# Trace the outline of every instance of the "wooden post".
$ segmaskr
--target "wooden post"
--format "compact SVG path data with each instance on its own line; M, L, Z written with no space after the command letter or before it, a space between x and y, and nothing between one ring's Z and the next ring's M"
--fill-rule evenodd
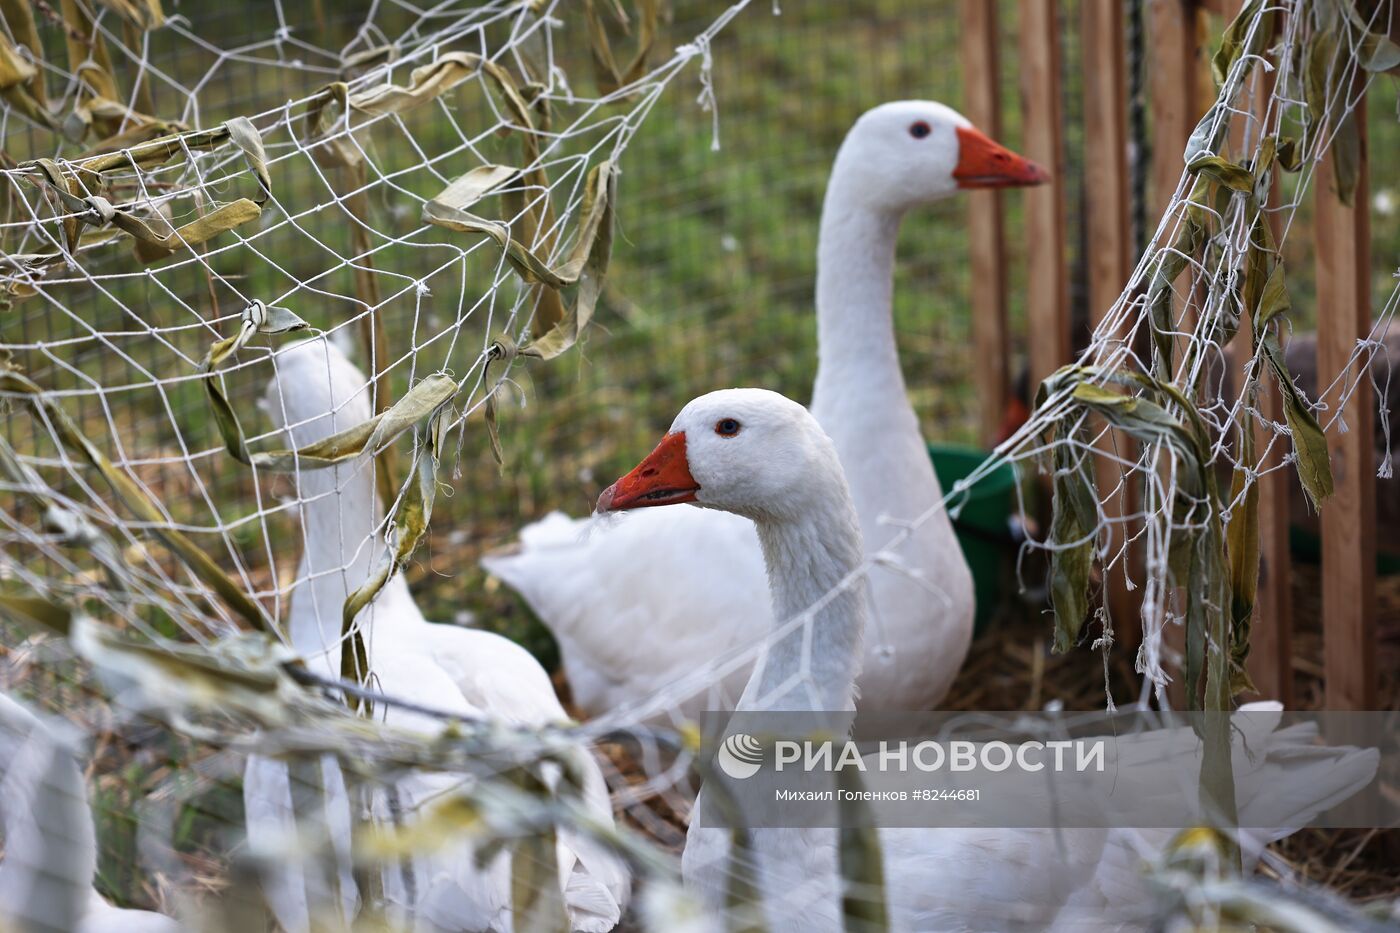
M1009 345L1007 331L1005 256L1000 192L987 190L969 192L969 247L971 274L971 307L973 340L977 362L973 372L981 406L980 416L982 441L989 446L994 442L1007 407ZM961 11L964 87L964 115L992 139L999 139L1000 131L996 4L977 0L961 0Z
M1201 95L1199 76L1198 6L1195 0L1149 0L1147 44L1150 60L1148 72L1152 122L1152 154L1150 199L1155 215L1160 218L1167 210L1184 168L1183 154L1191 132L1204 111L1197 98Z
M1055 0L1022 0L1019 7L1021 100L1025 155L1048 169L1052 177L1048 184L1027 189L1024 200L1028 275L1027 311L1030 385L1033 389L1071 358L1069 303L1069 272L1065 257L1063 191L1064 164L1062 138L1059 30Z
M1127 157L1125 42L1122 3L1111 1L1082 3L1082 40L1085 95L1084 123L1093 130L1085 134L1085 146L1088 261L1088 296L1092 323L1097 327L1112 308L1130 276L1132 249L1129 214L1129 176ZM1110 519L1133 513L1135 486L1113 458L1131 461L1136 455L1128 438L1110 433L1103 442L1105 455L1097 458L1096 470L1100 496L1106 497L1104 509ZM1121 560L1105 581L1116 638L1122 647L1132 652L1140 642L1137 600L1127 581L1135 563L1129 554L1126 568ZM1109 545L1111 558L1117 555L1132 531L1122 522L1115 522Z
M1346 434L1335 425L1326 433L1336 492L1322 507L1322 609L1326 708L1334 710L1376 709L1376 666L1374 510L1373 391L1366 368L1353 364L1348 378L1355 381L1355 390L1344 411ZM1364 97L1355 105L1361 142L1360 173L1353 207L1344 206L1335 193L1330 155L1318 166L1315 176L1319 388L1345 369L1359 337L1368 334L1371 328L1367 158ZM1322 395L1327 407L1321 418L1329 420L1338 409L1342 384Z
M1258 584L1251 628L1251 651L1246 663L1247 672L1261 697L1280 701L1288 709L1292 703L1292 602L1290 589L1291 559L1289 548L1291 487L1297 480L1289 466L1259 475L1260 560ZM1254 125L1244 142L1252 152L1265 130L1263 124L1274 89L1274 74L1258 68L1252 77ZM1266 418L1280 424L1285 422L1282 396L1267 373L1262 379L1256 403ZM1274 440L1274 451L1259 467L1261 471L1277 466L1289 447L1277 441L1271 428L1255 424L1255 449L1261 453ZM1267 217L1276 243L1280 240L1282 222L1276 209L1282 202L1282 171L1276 168L1267 206ZM1228 20L1237 16L1243 0L1230 0L1223 12ZM1252 323L1244 322L1237 340L1252 340ZM1277 324L1280 340L1285 343L1288 335Z
M1289 534L1291 498L1289 485L1297 481L1291 466L1259 476L1260 567L1251 633L1251 651L1246 664L1247 672L1261 697L1281 701L1287 709L1292 704L1292 615L1291 611ZM1257 402L1261 413L1278 424L1284 421L1281 395L1266 374L1262 380ZM1255 424L1255 446L1261 453L1273 437L1272 429ZM1276 466L1289 449L1286 444L1275 442L1273 455L1259 465L1261 470ZM1250 337L1243 330L1238 339Z
M1150 201L1154 215L1160 220L1167 212L1184 170L1183 152L1190 135L1205 108L1197 100L1203 93L1199 62L1199 9L1195 0L1150 0L1148 12L1149 92L1152 111L1152 160L1150 176ZM1163 632L1164 647L1183 658L1185 651L1185 628L1181 625L1166 625ZM1181 670L1167 672L1173 677L1167 693L1174 709L1186 708L1185 678ZM1173 298L1173 308L1181 332L1188 332L1193 325L1194 315L1186 299ZM1177 361L1184 358L1187 341L1179 338L1176 342ZM1179 281L1187 284L1192 280L1188 269Z

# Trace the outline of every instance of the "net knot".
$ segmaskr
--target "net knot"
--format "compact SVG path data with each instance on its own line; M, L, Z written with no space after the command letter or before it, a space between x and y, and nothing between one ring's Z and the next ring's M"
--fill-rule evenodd
M268 318L268 310L266 304L258 299L252 299L242 312L242 323L245 328L250 326L255 330L263 326Z
M520 353L519 344L509 334L501 333L487 350L486 355L488 362L494 362L499 361L505 363L507 369Z
M116 217L117 211L108 199L97 194L83 199L86 209L87 219L90 224L95 226L108 224Z
M684 44L676 48L676 54L689 59L699 56L701 60L700 77L701 91L696 100L703 112L710 114L712 119L712 134L711 151L720 151L718 102L715 93L713 71L713 58L709 36L702 34L690 43Z
M252 299L242 311L240 329L234 343L233 349L241 349L251 337L259 331L268 319L268 308L262 300Z

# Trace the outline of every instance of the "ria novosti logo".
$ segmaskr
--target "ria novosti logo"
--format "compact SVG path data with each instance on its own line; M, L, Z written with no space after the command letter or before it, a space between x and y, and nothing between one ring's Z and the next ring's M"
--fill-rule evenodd
M729 777L735 779L747 779L758 772L763 762L763 749L758 739L746 733L735 733L725 739L716 754L716 760L721 770Z
M839 772L848 768L860 772L980 772L995 773L1013 770L1034 773L1050 768L1053 772L1105 772L1106 748L1103 738L1073 740L1010 742L1000 741L976 742L967 740L878 742L878 749L862 750L855 741L777 740L774 744L774 770L779 773L789 770L804 772ZM723 773L734 780L752 778L764 765L764 745L750 733L734 733L725 738L716 752L716 762Z

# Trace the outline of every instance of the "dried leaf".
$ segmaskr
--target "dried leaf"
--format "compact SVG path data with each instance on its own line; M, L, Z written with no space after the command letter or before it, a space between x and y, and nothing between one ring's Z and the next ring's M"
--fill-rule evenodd
M304 139L317 161L329 166L355 166L362 160L361 148L352 136L364 126L365 120L405 112L432 101L481 74L489 78L522 129L531 135L535 129L530 105L523 99L511 74L497 63L468 52L447 52L430 64L415 69L410 75L410 84L406 87L387 82L351 94L347 84L338 81L325 87L309 104L304 120Z
M156 229L126 206L115 205L102 196L102 177L79 163L67 172L51 159L40 159L23 165L35 169L66 210L64 221L65 238L70 254L78 249L82 224L97 227L111 225L132 236L137 242L137 256L146 263L164 257L176 250L200 244L220 234L257 218L262 213L259 204L245 197L224 205L175 230L171 230L163 218L158 218ZM264 166L259 174L260 182L270 187ZM83 175L95 176L90 182Z
M631 61L625 69L619 68L612 50L606 28L596 11L594 0L585 0L585 13L588 23L593 61L601 92L609 94L638 80L645 74L647 58L655 41L658 12L658 0L636 0L641 16L636 51ZM626 19L619 3L614 12L625 25Z
M12 594L0 593L0 615L8 620L55 635L66 637L71 630L73 615L68 609L47 599L36 597L26 597Z
M0 31L0 90L5 90L26 85L37 76L37 69L18 52L16 46Z
M448 213L464 210L519 175L522 171L515 167L487 164L478 167L453 180L448 187L427 203L424 209L425 214L430 211Z
M1089 462L1071 443L1063 428L1056 438L1051 538L1058 545L1051 553L1051 596L1055 619L1053 651L1061 654L1073 647L1088 613L1090 574L1097 535L1098 515L1096 488Z
M1268 222L1263 212L1259 212L1252 227L1244 260L1243 279L1241 289L1241 301L1253 320L1258 320L1265 291L1272 276L1276 261L1276 255Z
M1303 85L1305 102L1308 109L1309 137L1315 137L1317 130L1322 126L1328 110L1328 103L1335 79L1332 74L1337 58L1337 45L1335 35L1329 27L1314 32L1308 39L1306 47L1306 61Z
M73 170L97 173L117 168L129 168L133 166L142 169L154 168L177 156L183 156L186 150L197 151L212 150L229 141L229 131L226 123L209 129L189 131L161 137L128 150L107 153L84 159L70 166Z
M1211 154L1200 156L1188 164L1188 170L1196 174L1208 177L1231 189L1249 194L1253 192L1255 181L1253 174L1243 167L1220 156Z
M587 180L578 230L567 260L557 268L512 236L509 226L502 222L488 220L436 200L424 205L423 220L454 231L487 235L499 245L510 263L526 282L542 284L558 290L577 283L579 290L574 305L557 323L521 352L547 361L573 345L590 319L599 296L611 254L616 171L611 161L604 161L592 169Z
M861 797L864 787L858 768L842 768L837 769L840 826L839 835L839 862L841 881L841 898L843 930L876 933L889 930L882 850L877 825L866 802Z
M1206 231L1189 213L1181 222L1176 238L1164 252L1148 288L1147 299L1148 314L1154 345L1154 367L1159 379L1169 380L1173 371L1174 337L1177 326L1173 313L1174 283L1197 255L1205 241Z
M342 652L341 663L342 678L361 681L369 672L368 658L360 631L354 621L363 608L369 605L391 578L406 564L427 530L436 493L438 468L443 440L442 421L445 407L458 387L448 377L439 375L437 383L416 395L413 389L389 411L375 417L383 419L366 442L366 449L373 450L413 422L404 420L427 408L427 413L418 417L423 426L419 433L420 441L415 451L416 479L400 496L390 524L392 551L366 582L349 594L342 608L342 633L351 650ZM438 404L428 407L435 398L442 398ZM367 716L371 709L365 704Z
M1267 337L1264 346L1264 356L1273 370L1283 398L1285 416L1293 441L1297 471L1301 482L1314 508L1333 493L1334 485L1325 435L1311 410L1292 381L1282 351L1274 337Z
M43 43L38 31L31 3L27 0L0 0L0 12L9 33L17 43L28 51L31 59L23 65L33 68L32 61L42 61L44 57ZM35 74L26 87L27 95L35 108L42 112L43 119L36 121L53 128L54 121L46 106L47 96L44 79L36 67ZM0 50L6 47L9 38L0 35ZM0 76L0 90L7 87L6 80ZM0 51L0 60L4 58L5 53ZM5 70L0 65L0 75Z
M119 211L112 222L136 238L135 255L144 263L150 263L166 257L179 250L199 245L220 234L256 219L261 215L261 208L257 202L245 197L221 206L191 222L163 235L158 234L138 218Z
M1360 128L1354 110L1345 114L1335 128L1329 150L1335 188L1338 198L1344 205L1352 206L1361 171L1361 141Z
M1211 62L1212 75L1218 87L1223 85L1235 63L1246 54L1257 54L1272 33L1272 11L1266 13L1253 31L1251 40L1251 28L1264 5L1264 0L1248 0L1222 35L1221 44Z
M272 186L261 134L247 117L235 117L224 124L229 140L241 149L262 190L262 195L255 200L262 206L271 195Z
M1198 122L1188 139L1183 158L1188 165L1204 157L1215 154L1229 125L1229 110L1218 102L1210 107Z
M1240 463L1233 472L1230 500L1233 504L1229 523L1226 527L1226 546L1230 577L1231 609L1231 694L1252 688L1245 673L1245 664L1249 651L1252 616L1256 600L1261 551L1259 519L1259 484L1257 479L1250 480L1249 472L1256 468L1253 426L1248 416L1242 413L1238 425Z
M1353 46L1356 50L1356 59L1363 69L1373 72L1393 72L1400 64L1400 48L1385 31L1378 32L1370 30L1370 23L1357 7L1355 0L1344 0L1337 5L1345 11L1353 38ZM1383 7L1378 11L1394 16L1394 10ZM1380 25L1386 25L1387 15L1380 18Z
M152 30L165 24L165 17L159 0L97 0L101 4L110 8L134 25L143 30Z

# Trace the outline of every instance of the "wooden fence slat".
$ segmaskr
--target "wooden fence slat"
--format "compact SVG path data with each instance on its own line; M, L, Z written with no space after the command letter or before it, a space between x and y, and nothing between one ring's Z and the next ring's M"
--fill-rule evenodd
M974 377L981 405L980 417L982 441L990 447L995 439L1006 413L1008 390L1008 362L1009 350L1006 298L1006 269L1001 196L999 191L970 191L968 229L971 279L971 322L976 358ZM960 3L965 116L992 139L999 139L1001 130L996 4L977 0L964 0Z
M1291 484L1297 481L1290 467L1262 475L1259 479L1260 562L1257 594L1251 631L1251 651L1245 667L1260 697L1281 701L1287 709L1292 703L1292 636L1291 559L1289 549ZM1281 394L1265 377L1257 399L1259 410L1276 423L1283 423L1284 417ZM1273 429L1255 424L1255 448L1262 452L1274 437ZM1275 466L1288 451L1287 444L1275 442L1273 453L1260 466L1261 470ZM1243 330L1237 339L1249 339L1249 331Z
M1200 49L1198 21L1200 17L1198 5L1192 0L1150 0L1147 23L1148 85L1152 115L1152 163L1150 169L1149 202L1152 206L1151 216L1159 222L1170 206L1184 168L1183 153L1196 121L1204 110L1197 102L1202 93L1198 60ZM1185 628L1178 624L1168 624L1163 631L1164 647L1179 656L1185 653ZM1169 671L1173 679L1167 692L1173 708L1182 709L1186 704L1185 680L1180 671ZM1182 332L1188 331L1194 325L1194 315L1183 297L1176 297L1172 304ZM1176 340L1176 359L1184 359L1187 341L1183 338ZM1188 269L1177 282L1178 289L1189 287L1190 273Z
M1048 169L1052 177L1048 184L1026 190L1024 197L1028 279L1027 310L1030 385L1033 389L1071 358L1069 303L1069 271L1065 249L1063 192L1064 168L1061 113L1060 42L1056 0L1021 0L1019 8L1021 101L1025 155Z
M1130 276L1132 248L1129 215L1129 177L1127 154L1125 47L1123 5L1117 2L1087 2L1082 4L1082 37L1084 93L1085 144L1084 158L1088 180L1085 187L1087 237L1088 296L1091 320L1096 327L1111 309ZM1109 433L1104 442L1106 456L1096 457L1096 472L1105 512L1111 519L1134 512L1134 482L1111 458L1134 459L1129 439ZM1137 619L1137 597L1127 584L1135 563L1130 553L1107 577L1108 604L1119 646L1131 653L1140 642L1141 627ZM1115 522L1109 551L1110 559L1118 554L1131 531L1123 522Z
M1377 697L1376 665L1373 424L1374 398L1369 376L1362 367L1352 366L1350 374L1357 386L1344 412L1348 430L1343 434L1336 425L1326 434L1337 492L1322 505L1322 610L1326 708L1336 710L1375 709ZM1319 388L1346 366L1359 338L1371 331L1370 258L1365 110L1364 98L1357 104L1361 137L1360 178L1351 209L1343 205L1335 194L1330 156L1319 165L1314 176ZM1322 417L1329 420L1338 408L1341 384L1321 396L1327 405Z
M1251 651L1245 667L1260 697L1281 701L1287 709L1292 707L1292 629L1291 562L1289 535L1292 484L1298 481L1289 467L1263 473L1259 478L1260 567L1251 632ZM1257 68L1253 75L1253 122L1246 142L1252 152L1260 137L1275 85L1274 73ZM1276 423L1285 423L1282 395L1267 377L1262 379L1256 403L1265 417ZM1273 440L1273 452L1260 466L1261 471L1278 465L1289 448L1278 440L1269 426L1254 425L1256 451L1263 452ZM1267 220L1277 243L1282 235L1282 216L1275 210L1282 202L1282 180L1277 172L1269 195ZM1242 0L1231 0L1224 12L1232 20L1242 5ZM1251 340L1252 326L1246 320L1236 340ZM1280 339L1287 339L1286 328Z
M1183 153L1190 134L1204 109L1199 106L1198 29L1199 9L1195 0L1149 0L1147 46L1149 58L1148 83L1152 117L1152 161L1150 177L1150 200L1153 216L1160 219L1169 206L1183 170Z

